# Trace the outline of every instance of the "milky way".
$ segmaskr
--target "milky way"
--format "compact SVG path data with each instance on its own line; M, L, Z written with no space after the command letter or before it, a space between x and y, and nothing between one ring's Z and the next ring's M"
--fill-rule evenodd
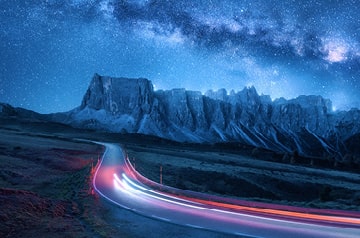
M157 89L183 88L204 92L209 89L241 90L246 86L254 85L259 94L268 94L274 99L279 97L292 98L302 95L316 94L331 99L335 109L347 109L360 106L360 20L358 16L360 5L357 0L349 1L286 1L264 0L253 1L207 0L190 1L138 0L56 0L38 1L16 0L10 1L0 0L0 53L0 101L42 112L66 111L78 106L93 74L130 77L144 77L150 79Z

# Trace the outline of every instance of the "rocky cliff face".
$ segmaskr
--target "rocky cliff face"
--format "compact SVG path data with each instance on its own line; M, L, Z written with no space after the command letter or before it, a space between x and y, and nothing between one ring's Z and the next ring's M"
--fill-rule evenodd
M341 153L346 153L347 148L344 142L360 132L360 110L355 110L337 113L331 112L331 102L319 96L302 96L291 100L279 99L272 102L269 96L259 95L254 87L246 88L239 92L232 91L228 94L224 88L218 91L208 91L204 96L199 92L176 89L164 91L154 91L151 82L146 79L134 79L103 77L96 74L93 78L80 106L57 120L79 127L121 132L150 134L178 141L201 142L218 142L235 141L273 150L290 152L297 151L301 154L313 156L319 156L328 155L335 156Z
M153 102L153 95L154 95L152 83L146 79L141 78L137 79L102 77L97 74L95 74L83 99L80 110L88 107L98 111L102 109L114 115L121 114L133 114L137 115L142 112L149 113L150 106Z

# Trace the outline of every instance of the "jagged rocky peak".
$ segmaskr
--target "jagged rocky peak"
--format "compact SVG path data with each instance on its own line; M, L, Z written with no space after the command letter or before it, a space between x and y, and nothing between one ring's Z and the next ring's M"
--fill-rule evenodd
M331 111L331 101L320 96L301 96L289 100L282 98L272 101L270 96L258 94L255 87L246 87L240 91L228 93L225 89L207 91L204 95L196 91L188 91L183 88L178 89L154 91L151 81L142 78L138 79L105 77L95 74L85 95L81 106L69 114L66 118L66 122L79 127L101 129L117 132L122 131L154 135L178 141L203 142L236 141L278 151L292 151L297 150L300 154L315 155L329 154L333 156L333 151L344 152L343 141L352 136L360 133L360 110L339 113Z
M236 94L238 95L245 101L254 100L252 99L259 98L259 96L254 86L250 86L252 87L246 87L241 91Z
M228 102L234 105L236 104L245 105L252 105L259 104L261 100L259 99L261 99L256 90L254 86L250 86L252 87L244 87L244 89L240 91L236 92L233 90L230 91L230 94L227 93L226 89L223 88L216 91L210 90L208 90L204 95L208 97L215 100L219 100L221 101ZM264 101L266 97L270 97L268 96L261 96L264 97Z
M95 74L92 79L88 89L84 96L80 109L87 107L97 110L103 109L114 114L120 114L124 113L129 114L136 108L141 108L147 111L153 100L153 86L150 80L142 78L117 78L105 76L102 76Z
M226 89L222 88L223 89L220 89L216 91L210 90L206 91L205 96L207 96L208 97L216 100L227 101L227 95L228 97Z
M332 104L331 100L327 99L325 99L321 96L317 95L312 95L304 96L306 95L301 95L296 98L288 101L290 102L290 103L295 101L299 104L304 108L309 107L317 107L326 109L327 111L331 111L332 109Z
M329 120L329 113L332 109L332 104L329 99L325 99L321 96L312 95L306 96L302 95L294 99L286 100L283 98L278 99L274 101L274 105L272 117L274 124L286 130L299 131L303 128L307 128L306 129L316 133L321 136L325 136L330 129L331 131L333 126Z
M304 109L309 109L313 108L315 110L322 111L322 113L328 113L332 111L332 103L330 99L326 99L321 96L317 95L310 95L304 96L306 95L301 95L296 98L288 100L284 99L285 98L276 99L274 102L275 105L282 105L283 109L285 105L296 105Z
M239 102L247 102L257 100L259 99L259 96L254 86L250 86L252 87L244 87L244 89L240 91L236 92L233 90L230 91L230 95L226 90L227 89L222 88L216 91L210 90L206 91L205 96L216 100L227 101L233 102L234 98L235 99Z
M237 104L248 107L253 107L260 104L261 102L260 96L258 94L254 86L250 86L252 87L246 87L242 90L238 92L234 93L233 91L231 92L229 98L229 102L234 105Z

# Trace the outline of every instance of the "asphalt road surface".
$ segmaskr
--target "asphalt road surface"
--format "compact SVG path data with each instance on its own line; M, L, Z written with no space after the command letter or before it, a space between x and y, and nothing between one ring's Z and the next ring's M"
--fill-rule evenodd
M183 190L169 188L148 180L137 173L128 160L127 156L120 146L107 143L99 143L107 147L101 161L98 163L93 181L95 191L108 200L124 208L145 216L181 225L225 233L234 234L245 237L289 237L293 238L300 237L335 237L342 238L349 237L360 238L360 212L323 210L317 209L295 208L270 204L248 203L252 205L241 205L246 203L224 203L222 199L214 196L203 194L197 196Z

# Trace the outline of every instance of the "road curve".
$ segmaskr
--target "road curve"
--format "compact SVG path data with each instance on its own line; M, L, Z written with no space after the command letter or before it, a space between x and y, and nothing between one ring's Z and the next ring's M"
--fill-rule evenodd
M101 160L98 164L93 179L93 186L96 192L111 202L129 210L148 217L186 226L249 237L289 237L293 238L300 237L317 237L360 238L360 212L339 211L299 208L284 206L246 202L232 203L224 203L222 198L203 194L189 192L160 185L145 178L136 172L129 162L127 156L119 145L107 143L98 143L107 147Z

